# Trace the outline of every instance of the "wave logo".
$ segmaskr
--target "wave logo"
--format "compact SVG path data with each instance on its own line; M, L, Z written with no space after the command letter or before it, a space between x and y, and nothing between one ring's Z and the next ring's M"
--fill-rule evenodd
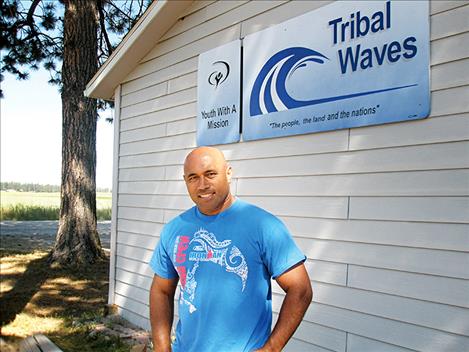
M228 78L230 71L230 67L228 63L224 61L217 61L212 64L217 69L211 73L208 78L208 83L216 88Z
M302 47L291 47L278 52L269 59L262 68L256 79L251 93L250 104L250 114L253 116L295 108L307 105L306 102L296 100L289 95L286 88L286 82L296 70L306 66L308 62L323 64L325 59L329 59L320 53L310 49Z
M296 108L352 98L367 95L416 86L415 84L361 92L350 94L310 100L297 100L290 96L286 87L288 80L297 69L305 67L310 62L324 64L325 60L329 60L326 56L314 50L302 47L291 47L278 52L269 59L262 68L255 81L251 92L250 101L250 116L253 117L269 113L287 110Z

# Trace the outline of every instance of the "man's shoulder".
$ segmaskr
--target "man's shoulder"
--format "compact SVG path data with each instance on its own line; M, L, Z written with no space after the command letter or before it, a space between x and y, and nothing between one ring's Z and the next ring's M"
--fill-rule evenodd
M267 236L272 238L276 237L275 234L283 235L289 232L282 220L275 215L257 205L256 205L244 201L243 200L241 204L243 209L240 217L242 222L245 229L248 229L254 233L256 233L263 237Z
M164 225L163 229L163 233L170 233L174 230L179 228L185 224L186 223L190 224L194 216L194 208L191 208L177 215L170 220Z
M240 211L244 212L243 216L246 216L254 219L258 221L262 220L279 221L278 217L271 213L267 210L257 205L248 202L244 200L238 199L240 203Z
M195 206L186 210L172 218L168 223L169 224L184 221L188 221L186 220L191 219L195 216L194 213Z

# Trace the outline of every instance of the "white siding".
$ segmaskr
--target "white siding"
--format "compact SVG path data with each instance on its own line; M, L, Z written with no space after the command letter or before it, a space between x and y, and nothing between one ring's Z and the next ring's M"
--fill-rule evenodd
M291 230L297 242L308 257L306 264L315 292L314 301L285 351L400 352L411 351L469 351L469 20L469 1L432 1L431 6L431 75L432 105L431 116L424 120L232 144L220 146L234 168L233 193L280 216ZM123 83L120 90L118 176L116 208L115 276L114 301L123 317L148 329L148 290L153 273L147 265L163 225L175 216L192 205L182 180L182 162L188 151L195 146L197 59L199 53L330 3L325 1L197 1L179 19ZM276 321L283 296L281 289L273 284L274 317Z

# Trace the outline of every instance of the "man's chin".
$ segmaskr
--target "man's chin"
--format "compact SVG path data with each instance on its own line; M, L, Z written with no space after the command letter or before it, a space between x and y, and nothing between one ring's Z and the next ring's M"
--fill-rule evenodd
M207 204L202 204L198 203L197 205L198 209L202 214L212 216L210 215L215 215L220 212L220 211L221 210L216 207L212 207L205 205Z

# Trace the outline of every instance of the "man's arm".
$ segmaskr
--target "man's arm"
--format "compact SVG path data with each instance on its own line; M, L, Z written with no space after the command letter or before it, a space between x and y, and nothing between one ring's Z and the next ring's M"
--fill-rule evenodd
M258 352L274 352L281 351L293 334L301 322L304 315L312 299L313 294L309 277L303 263L301 263L279 276L276 281L286 293L279 315L278 320L269 338L266 343Z
M165 279L155 275L150 290L149 306L150 308L150 321L151 323L154 352L171 352L171 329L173 321L174 307L174 295L177 287L178 279Z

